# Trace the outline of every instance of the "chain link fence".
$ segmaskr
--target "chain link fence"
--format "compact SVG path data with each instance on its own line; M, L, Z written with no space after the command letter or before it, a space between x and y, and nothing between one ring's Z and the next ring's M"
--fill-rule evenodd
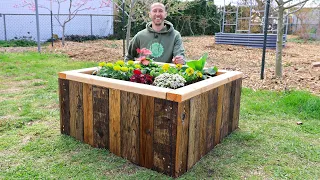
M112 15L105 15L83 14L77 14L71 21L66 24L65 29L65 35L76 35L87 36L92 35L102 37L112 36L117 37L121 37L122 32L114 29L122 29L122 22L115 20L119 17ZM36 40L37 35L36 26L36 16L33 14L0 14L0 40L23 39L32 40ZM40 34L40 40L43 42L51 39L52 34L58 35L58 39L62 37L62 27L54 16L52 16L52 24L51 21L51 14L39 14ZM57 15L61 21L59 22L63 22L69 16L66 14Z

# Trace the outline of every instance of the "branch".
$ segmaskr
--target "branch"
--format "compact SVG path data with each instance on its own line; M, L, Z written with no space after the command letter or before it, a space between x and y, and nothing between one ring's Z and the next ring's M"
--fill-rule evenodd
M280 2L277 0L274 1L279 5L277 6L280 6ZM290 0L290 1L291 1L292 0Z
M296 12L302 9L306 3L306 2L302 5L300 5L302 6L297 9L291 12L286 15L287 16Z
M301 4L303 4L301 7L303 7L306 3L307 2L310 0L305 0L300 2L287 7L284 7L284 9L288 9L292 8ZM300 8L300 9L301 9L302 8Z
M117 7L118 8L122 10L123 12L123 10L118 4L114 2L114 3ZM125 11L124 11L127 16L128 18L129 16L129 14Z

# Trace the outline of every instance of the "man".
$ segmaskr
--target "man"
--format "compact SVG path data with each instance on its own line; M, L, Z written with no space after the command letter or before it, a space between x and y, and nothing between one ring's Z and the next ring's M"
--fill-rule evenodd
M168 21L165 20L167 13L165 7L162 3L153 3L150 7L149 17L153 20L147 24L145 29L137 33L129 43L128 51L126 56L126 60L132 60L140 55L136 51L137 48L141 49L144 48L151 50L152 54L150 55L155 61L160 62L180 64L185 64L184 57L184 50L182 41L180 33L174 29L173 25Z

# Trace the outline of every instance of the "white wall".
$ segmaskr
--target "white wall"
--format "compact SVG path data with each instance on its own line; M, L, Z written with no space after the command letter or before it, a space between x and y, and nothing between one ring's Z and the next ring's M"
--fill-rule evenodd
M35 13L30 6L28 7L22 7L23 0L0 0L0 13L5 15L0 16L0 40L5 40L4 29L6 29L7 40L14 39L15 37L20 38L24 36L31 37L36 41L36 20ZM84 15L85 14L92 14L92 35L107 36L113 33L113 7L111 2L109 7L99 8L101 0L93 0L87 3L85 7L97 8L93 10L87 10L81 11L77 14L84 14L81 16L77 16L66 25L66 30L65 34L68 35L74 34L75 35L91 35L91 20L90 15ZM44 8L39 8L40 32L40 37L41 41L47 41L51 36L51 20L49 14L51 12ZM57 20L53 17L53 33L58 35L60 38L62 35L62 29ZM60 14L67 14L68 10L68 4L69 3L65 2L61 4ZM38 0L40 6L46 7L50 8L50 0ZM58 5L57 3L53 3L53 7L52 9L54 14L57 13ZM67 18L67 16L59 16L62 20ZM4 18L5 17L6 25L4 28ZM32 3L35 0L31 0ZM101 16L94 16L99 15Z

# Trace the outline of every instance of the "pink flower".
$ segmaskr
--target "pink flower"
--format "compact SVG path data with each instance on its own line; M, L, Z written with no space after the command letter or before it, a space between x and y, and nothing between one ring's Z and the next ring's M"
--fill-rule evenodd
M148 49L144 48L140 49L138 48L136 49L138 54L146 55L150 55L153 53Z
M150 61L146 59L146 56L142 56L136 59L138 60L136 61L140 61L140 63L146 66L150 63Z
M141 51L138 47L136 50L139 55L141 52Z

